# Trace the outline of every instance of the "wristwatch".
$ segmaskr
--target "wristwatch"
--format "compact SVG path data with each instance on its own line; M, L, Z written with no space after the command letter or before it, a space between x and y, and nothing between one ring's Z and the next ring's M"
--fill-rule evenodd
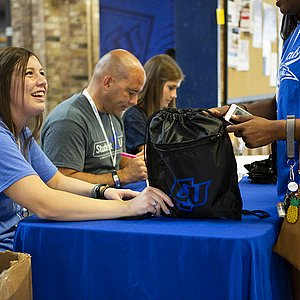
M116 188L121 188L121 184L120 179L115 169L112 173L112 177Z

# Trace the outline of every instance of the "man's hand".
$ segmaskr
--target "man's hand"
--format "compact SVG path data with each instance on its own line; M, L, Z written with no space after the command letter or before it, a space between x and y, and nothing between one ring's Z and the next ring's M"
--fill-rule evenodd
M138 157L144 159L145 152L145 148L142 149L144 150L142 150L135 155Z
M148 178L146 165L145 164L144 158L143 156L139 156L139 157L131 159L126 160L127 164L120 170L118 170L118 174L120 178L122 185L129 183L145 180Z

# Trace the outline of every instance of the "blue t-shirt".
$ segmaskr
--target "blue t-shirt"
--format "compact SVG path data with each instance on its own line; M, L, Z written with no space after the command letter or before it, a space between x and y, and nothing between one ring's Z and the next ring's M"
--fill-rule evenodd
M33 138L27 147L26 160L20 150L14 136L8 129L4 123L0 121L0 204L0 251L8 250L12 250L14 233L17 225L22 216L22 207L6 196L3 191L19 180L30 175L39 175L44 182L49 181L54 176L57 171L57 169L46 156ZM26 127L25 134L27 136L31 135L30 131ZM21 136L21 149L24 142Z
M299 24L290 37L286 41L283 48L282 57L278 73L277 106L277 119L286 119L287 115L295 115L296 118L300 118L300 86L299 82L300 76L300 26ZM287 190L287 186L289 179L289 169L287 165L287 161L286 140L281 140L277 142L277 158L278 176L277 189L280 200L284 200L283 199ZM296 164L294 168L295 180L299 183L300 178L297 171L299 163L298 160L299 156L298 151L298 143L295 143L295 156Z
M126 110L123 116L125 136L126 146L126 151L129 153L135 154L139 152L137 147L145 144L145 132L147 123L147 119L146 115L140 106L136 105L131 107Z

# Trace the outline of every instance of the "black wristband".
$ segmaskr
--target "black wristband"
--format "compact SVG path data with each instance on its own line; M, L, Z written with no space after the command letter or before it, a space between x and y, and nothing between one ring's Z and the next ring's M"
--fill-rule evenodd
M114 170L112 173L112 177L116 188L121 188L121 184L120 179L116 171Z
M110 187L109 186L108 184L97 184L97 186L96 184L92 190L91 195L92 198L101 199L106 199L104 195L105 190Z

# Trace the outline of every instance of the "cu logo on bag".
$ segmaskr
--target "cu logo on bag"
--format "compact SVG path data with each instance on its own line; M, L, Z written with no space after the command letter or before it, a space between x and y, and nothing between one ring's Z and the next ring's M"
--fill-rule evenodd
M199 206L203 206L207 202L208 196L208 188L211 182L211 180L204 182L194 184L194 178L188 178L186 179L179 179L175 181L172 187L170 196L177 202L176 204L179 209L191 212L194 207Z

